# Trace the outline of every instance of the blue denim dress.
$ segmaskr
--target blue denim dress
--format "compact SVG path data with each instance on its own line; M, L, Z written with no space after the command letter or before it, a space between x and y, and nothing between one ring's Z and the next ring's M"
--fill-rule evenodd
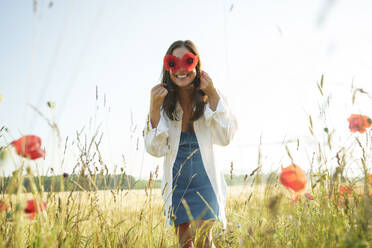
M173 215L175 216L174 223L175 226L191 221L189 215L191 214L193 220L200 219L204 220L213 219L217 220L217 216L219 215L219 208L217 202L216 196L204 167L197 139L195 133L191 131L181 132L181 134L177 156L177 157L173 166L173 185L172 203ZM181 200L185 200L188 210L187 210ZM196 150L196 152L188 159L186 158ZM201 198L198 193L203 197Z

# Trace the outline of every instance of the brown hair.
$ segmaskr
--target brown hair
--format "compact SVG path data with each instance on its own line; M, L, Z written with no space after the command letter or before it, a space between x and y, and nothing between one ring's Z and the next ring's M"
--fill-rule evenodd
M171 80L169 71L166 71L164 65L163 66L161 78L161 83L165 84L168 91L168 93L163 102L162 108L171 120L179 120L179 116L177 115L175 111L178 95L178 86ZM199 57L199 61L195 68L196 70L196 76L193 83L197 88L200 84L201 63L198 51L192 41L188 40L183 41L180 40L173 42L165 54L172 54L175 49L180 47L184 47L190 51L190 52ZM205 101L203 101L203 92L200 90L195 90L194 94L193 105L193 112L191 118L192 122L198 119L204 114L205 106Z

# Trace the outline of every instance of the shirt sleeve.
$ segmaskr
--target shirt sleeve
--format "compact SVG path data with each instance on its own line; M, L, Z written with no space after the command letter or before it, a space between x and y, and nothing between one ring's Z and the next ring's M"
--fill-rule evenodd
M170 151L170 146L168 142L168 138L169 136L168 131L167 120L165 119L163 111L161 111L160 115L160 119L158 124L156 128L152 127L149 115L148 116L146 125L144 131L144 140L146 151L150 154L156 157L161 157L163 156Z
M205 115L206 125L211 130L212 134L212 139L213 143L218 145L225 146L229 144L233 137L238 127L236 118L231 112L226 102L226 98L219 94L220 98L215 111L211 110L209 103L207 103L204 115Z

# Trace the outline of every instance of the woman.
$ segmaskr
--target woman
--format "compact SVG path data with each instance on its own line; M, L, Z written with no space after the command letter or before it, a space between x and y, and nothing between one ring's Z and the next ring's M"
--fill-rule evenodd
M204 243L206 247L210 246L210 228L215 219L221 221L226 225L225 212L226 191L227 187L221 170L214 162L213 143L224 146L229 144L237 128L237 123L235 118L229 111L225 101L214 87L213 82L206 72L201 70L201 64L198 52L194 44L190 40L174 42L169 48L165 55L161 83L152 88L151 92L150 111L146 128L144 133L146 150L154 156L159 157L164 156L164 160L162 188L162 195L165 202L165 214L167 218L167 224L174 224L182 247L193 247L196 229L197 227L202 234L199 243Z

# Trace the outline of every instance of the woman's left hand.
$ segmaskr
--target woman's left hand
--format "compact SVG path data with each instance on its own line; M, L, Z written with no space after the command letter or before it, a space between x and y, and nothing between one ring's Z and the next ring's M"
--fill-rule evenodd
M200 77L200 84L199 89L203 91L208 97L208 101L212 110L215 111L219 100L219 96L215 88L214 87L212 80L206 72L202 71Z
M212 97L217 94L216 90L214 87L212 80L206 72L202 71L201 70L200 80L200 84L199 89L203 91L208 97Z

